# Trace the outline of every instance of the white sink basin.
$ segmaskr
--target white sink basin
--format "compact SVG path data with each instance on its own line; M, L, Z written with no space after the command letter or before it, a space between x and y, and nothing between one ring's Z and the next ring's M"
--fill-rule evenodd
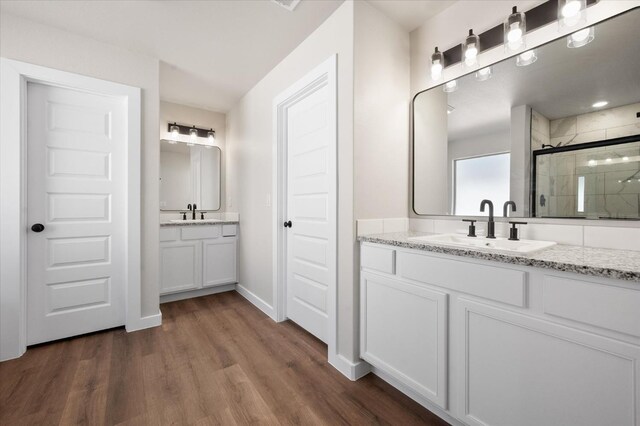
M530 254L557 244L549 241L527 240L512 241L505 238L488 239L484 237L470 237L459 234L440 234L434 235L407 238L411 241L429 243L457 248L462 248L481 249L497 253L516 254Z
M194 219L196 220L190 219L186 220L180 219L176 219L174 220L170 220L171 223L186 223L184 224L191 223L215 223L222 222L222 220L214 219Z

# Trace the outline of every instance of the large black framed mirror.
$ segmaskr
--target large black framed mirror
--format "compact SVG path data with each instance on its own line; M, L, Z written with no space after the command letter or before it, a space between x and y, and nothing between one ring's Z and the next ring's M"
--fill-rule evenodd
M483 73L490 67L490 79L476 70L457 79L455 91L444 91L445 84L417 93L412 102L412 205L415 215L442 216L480 216L480 201L488 197L498 209L507 200L516 201L517 211L510 216L603 219L640 219L640 182L637 178L623 179L617 175L636 176L640 169L640 66L640 8L636 8L592 26L594 39L579 48L568 48L568 38L564 36L534 49L536 60L525 66L517 66L517 56L486 66ZM584 171L594 172L587 177ZM587 151L592 148L603 152Z

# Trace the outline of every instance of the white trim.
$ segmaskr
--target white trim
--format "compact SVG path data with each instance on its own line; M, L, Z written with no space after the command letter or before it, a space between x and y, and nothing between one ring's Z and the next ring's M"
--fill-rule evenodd
M242 296L259 309L268 316L275 321L277 321L276 316L276 312L273 306L270 305L262 299L242 285L236 283L236 291Z
M355 363L352 362L342 355L338 354L334 356L329 356L329 363L346 377L352 381L355 381L369 374L372 370L372 366L365 361L361 360Z
M28 81L36 81L48 85L71 88L104 95L126 98L128 136L126 157L128 174L126 181L127 199L127 221L126 226L127 242L126 315L125 324L128 329L138 329L145 324L156 321L160 314L142 318L141 313L140 214L140 155L141 133L141 89L133 87L7 59L0 57L0 123L0 168L2 172L0 187L2 198L0 205L0 328L0 361L18 357L26 351L26 205L26 131L25 127L26 87Z
M444 410L403 383L381 370L371 366L370 368L372 373L391 385L392 386L430 411L451 425L458 426L464 426L464 423L461 422L453 417Z
M285 230L282 224L285 220L284 215L286 211L286 148L283 136L283 112L290 103L320 80L325 79L328 90L328 103L331 107L329 119L334 130L334 142L331 147L329 170L333 171L331 184L334 197L333 204L330 208L329 214L335 225L335 245L333 249L334 263L334 279L329 282L327 304L328 326L327 340L329 361L335 360L338 355L337 340L337 312L338 243L337 232L338 228L337 151L338 139L337 130L337 55L334 54L280 94L273 101L272 189L272 200L273 216L272 220L273 250L273 297L275 321L284 321L286 317L286 237Z
M168 303L181 300L205 296L214 294L236 290L236 284L225 284L227 285L222 285L207 287L200 289L189 291L184 291L166 294L160 296L160 304Z
M132 332L155 327L162 325L162 314L160 310L158 313L153 315L142 317L131 322L127 322L125 328L127 332Z

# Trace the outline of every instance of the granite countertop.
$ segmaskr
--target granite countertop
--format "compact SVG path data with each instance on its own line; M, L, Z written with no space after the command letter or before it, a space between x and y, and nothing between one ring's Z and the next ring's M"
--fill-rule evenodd
M203 220L205 221L193 222L186 221L184 222L172 222L170 221L160 222L160 227L177 226L200 226L211 225L209 226L217 225L238 224L240 221L228 220L216 220L215 222L209 221Z
M520 254L505 254L492 252L488 250L465 248L454 248L427 242L408 240L412 237L436 235L433 233L408 231L410 232L391 233L360 236L359 241L381 244L445 254L526 266L536 267L630 281L640 282L640 251L635 251L607 249L565 245L556 245L528 255Z

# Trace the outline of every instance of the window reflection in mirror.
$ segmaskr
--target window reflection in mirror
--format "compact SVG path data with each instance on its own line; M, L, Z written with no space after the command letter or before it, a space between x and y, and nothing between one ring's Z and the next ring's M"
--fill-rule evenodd
M213 146L207 146L196 144L192 146L181 142L171 143L166 140L161 140L160 169L160 209L184 211L188 204L196 204L199 210L220 210L220 189L221 155L220 148Z
M582 218L640 218L638 211L633 212L634 201L625 209L613 209L603 201L595 208L589 176L577 175L569 187L562 187L562 191L574 191L569 195L555 193L556 188L545 190L546 210L540 204L540 193L534 196L536 178L533 174L534 152L551 147L575 146L596 141L606 141L640 134L640 24L640 9L636 8L596 25L593 40L580 48L568 48L566 36L534 49L537 60L525 66L518 66L516 56L494 64L481 64L491 67L491 73L471 73L457 79L457 90L445 92L442 85L417 94L413 102L413 211L419 215L482 215L473 200L492 199L497 207L502 204L497 188L503 193L508 188L508 199L516 201L517 209L513 216L577 217ZM508 172L501 168L500 174L475 175L473 179L461 180L459 174L463 160L471 158L487 158L497 153L508 153L509 163ZM628 200L631 195L620 192L618 199ZM618 183L614 179L611 190L631 191L615 187ZM572 155L566 154L566 162L577 161ZM570 195L574 200L551 198ZM615 198L603 192L609 199Z

